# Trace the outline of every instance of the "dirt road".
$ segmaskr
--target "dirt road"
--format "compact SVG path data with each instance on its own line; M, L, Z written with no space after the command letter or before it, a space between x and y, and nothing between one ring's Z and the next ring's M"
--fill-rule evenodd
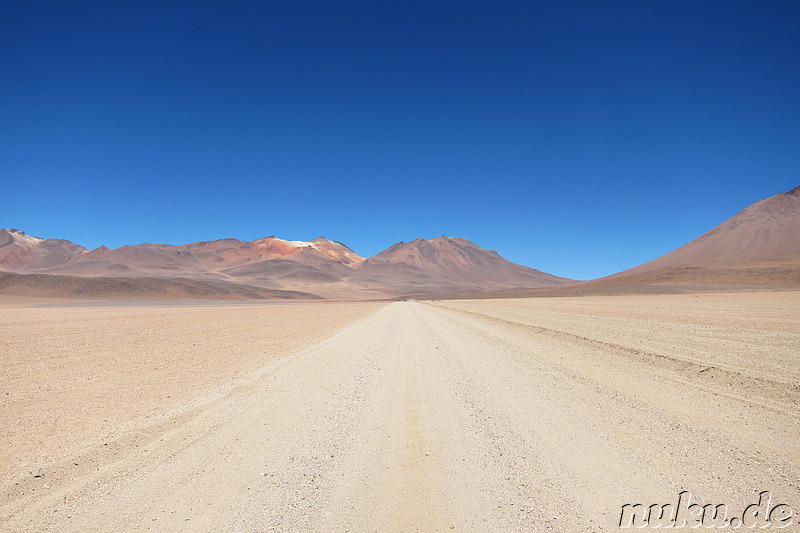
M768 299L663 300L658 308L639 299L549 301L401 302L382 307L317 344L274 361L171 410L130 425L114 437L46 466L39 475L20 475L1 486L0 527L1 531L289 531L416 532L459 531L492 532L617 530L622 504L674 504L680 491L689 490L697 503L726 503L734 513L757 501L759 491L771 491L772 500L792 506L800 522L800 330L800 299L795 295Z

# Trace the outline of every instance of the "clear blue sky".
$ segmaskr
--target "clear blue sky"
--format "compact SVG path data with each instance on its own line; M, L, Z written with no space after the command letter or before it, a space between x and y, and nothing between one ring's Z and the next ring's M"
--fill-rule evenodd
M0 3L0 224L44 237L65 238L88 247L149 242L181 243L227 237L251 239L275 234L288 239L309 239L321 235L344 242L363 255L371 255L398 241L445 234L465 237L514 261L563 276L586 279L612 273L654 258L701 234L754 201L800 185L800 7L797 1L465 2L350 2L346 1L192 2L33 2Z

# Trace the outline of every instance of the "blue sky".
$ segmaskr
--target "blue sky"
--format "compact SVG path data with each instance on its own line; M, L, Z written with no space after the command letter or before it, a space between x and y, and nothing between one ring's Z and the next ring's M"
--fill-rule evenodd
M344 242L363 255L371 255L400 240L447 235L465 237L512 260L562 276L584 279L610 274L654 258L694 238L756 200L800 186L800 4L796 2L681 1L659 2L325 2L303 1L245 2L5 2L0 5L0 227L17 227L37 236L65 238L88 247L146 242L181 243L227 237L250 239L271 235L306 240L321 235Z

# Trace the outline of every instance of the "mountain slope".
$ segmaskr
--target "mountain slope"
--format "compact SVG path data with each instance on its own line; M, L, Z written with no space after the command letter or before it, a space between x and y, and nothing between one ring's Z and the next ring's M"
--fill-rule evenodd
M432 239L417 239L409 243L401 242L367 259L357 267L354 279L364 284L383 283L395 294L431 294L457 290L469 290L482 292L504 288L533 288L563 285L572 281L513 263L501 257L497 252L484 249L465 239L442 236Z
M679 292L712 290L783 289L800 287L800 186L788 191L756 202L696 239L658 258L628 270L607 277L585 282L553 292L559 294L612 294L628 292Z
M34 296L80 298L202 299L233 300L320 299L317 295L302 292L278 290L221 281L201 281L183 278L115 277L82 277L62 275L36 274L19 274L7 272L0 272L0 294Z
M34 268L45 268L66 263L78 257L88 251L83 247L62 239L44 239L28 235L24 232L16 229L0 229L0 269L9 270L18 270Z
M784 256L800 252L800 186L785 193L781 193L754 203L737 214L698 238L665 255L626 271L628 273L638 273L683 265L698 265L721 261L757 261Z

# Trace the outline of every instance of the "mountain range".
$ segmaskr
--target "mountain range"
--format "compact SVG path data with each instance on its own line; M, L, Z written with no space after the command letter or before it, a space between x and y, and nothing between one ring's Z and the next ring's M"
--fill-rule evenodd
M397 243L370 258L361 257L345 244L320 237L308 242L286 240L273 236L246 242L232 238L178 245L144 243L111 249L104 246L91 250L63 239L41 239L16 229L0 229L0 293L93 297L145 297L265 299L304 299L319 298L360 299L441 296L513 296L631 292L673 292L682 290L800 286L800 186L753 204L705 234L671 252L636 267L601 279L577 282L514 263L463 238L441 237Z
M514 288L541 288L568 284L572 281L507 261L494 251L486 250L465 239L444 236L399 243L369 258L361 257L343 243L319 237L309 242L284 240L274 236L248 241L225 239L178 245L144 243L111 249L104 247L89 250L66 240L35 238L18 229L2 229L0 233L0 271L0 291L57 295L94 295L108 292L115 296L140 293L149 297L159 292L178 297L186 295L188 280L197 297L247 297L243 292L253 297L322 298L393 298L413 294L432 294L455 291L482 292Z

